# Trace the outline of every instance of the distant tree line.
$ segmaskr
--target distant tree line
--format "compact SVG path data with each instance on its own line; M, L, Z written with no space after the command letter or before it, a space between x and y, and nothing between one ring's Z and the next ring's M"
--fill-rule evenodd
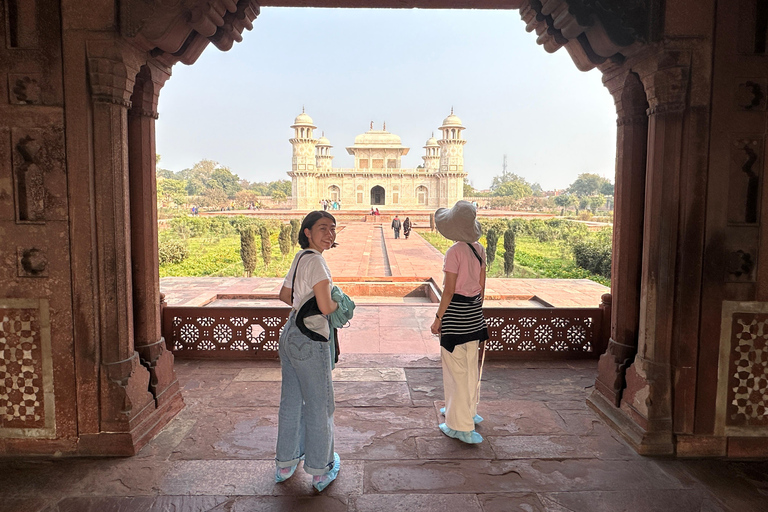
M258 196L268 196L277 202L285 201L291 194L291 183L288 179L269 182L250 182L241 178L227 167L215 161L205 159L198 162L192 167L175 172L159 167L160 156L157 157L158 164L156 172L158 198L162 205L173 208L190 205L211 208L222 208L233 206L239 208L258 207Z

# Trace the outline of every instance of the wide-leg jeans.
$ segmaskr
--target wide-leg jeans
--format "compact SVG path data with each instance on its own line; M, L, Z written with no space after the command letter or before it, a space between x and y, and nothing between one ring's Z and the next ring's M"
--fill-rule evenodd
M282 381L276 453L277 467L290 467L298 463L301 457L305 457L303 468L306 472L313 475L322 475L331 469L334 463L334 412L335 408L332 378L330 343L314 341L302 334L295 322L295 311L292 311L280 337L279 350L282 373Z

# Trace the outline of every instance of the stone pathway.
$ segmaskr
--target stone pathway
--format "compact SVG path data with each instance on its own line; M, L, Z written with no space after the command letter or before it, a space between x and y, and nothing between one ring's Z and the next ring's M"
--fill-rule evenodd
M134 458L0 460L0 512L312 511L380 512L385 511L453 512L616 512L765 512L768 501L768 463L655 459L637 455L585 405L596 375L595 362L488 362L484 372L479 413L486 419L476 428L486 439L481 445L467 445L443 435L437 428L443 396L439 357L431 355L344 354L334 373L336 446L342 462L339 478L320 495L311 486L311 478L300 468L286 483L274 484L274 457L280 389L280 373L278 361L181 361L175 366L187 407Z

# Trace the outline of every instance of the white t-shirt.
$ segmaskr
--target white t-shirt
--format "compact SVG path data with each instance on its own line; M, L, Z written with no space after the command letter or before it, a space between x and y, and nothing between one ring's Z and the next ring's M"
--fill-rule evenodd
M295 287L293 295L293 308L298 310L302 304L314 294L313 289L316 284L324 280L329 280L329 291L333 285L330 271L324 259L320 253L312 249L304 249L296 254L289 271L284 280L283 286L290 290L297 261L301 255L308 251L311 253L302 256L299 265L299 269L295 282Z

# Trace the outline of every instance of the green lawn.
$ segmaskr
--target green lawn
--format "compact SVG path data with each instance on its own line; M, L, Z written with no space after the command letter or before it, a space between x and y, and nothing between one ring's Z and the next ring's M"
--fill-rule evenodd
M180 263L160 266L160 277L242 277L244 273L243 266L240 255L240 236L218 238L187 238L190 256ZM270 237L272 258L269 266L265 268L264 262L259 248L256 268L253 273L253 277L284 277L287 273L294 256L300 247L293 248L290 254L284 258L280 252L276 234ZM260 238L256 237L257 243L260 244Z
M588 271L576 265L569 247L562 241L548 242L540 242L533 237L523 236L516 236L515 263L512 276L505 276L503 268L503 237L499 239L495 259L488 270L488 277L499 278L507 277L526 278L589 279L610 287L610 280L603 277L592 274ZM444 254L453 242L445 238L437 232L419 231L420 235ZM485 247L487 243L484 235L479 241Z

